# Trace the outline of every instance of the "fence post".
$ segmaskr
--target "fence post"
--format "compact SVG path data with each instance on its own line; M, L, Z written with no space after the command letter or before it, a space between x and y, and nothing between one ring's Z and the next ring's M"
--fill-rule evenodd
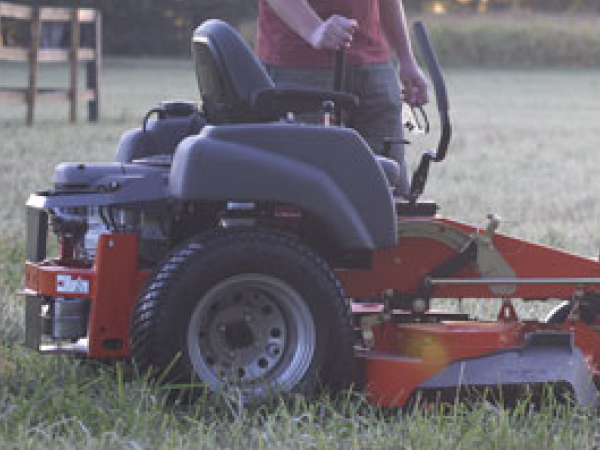
M34 118L34 111L37 94L37 81L38 61L40 42L41 27L40 12L40 8L33 8L30 27L30 36L29 65L29 91L27 97L27 125L32 125Z
M96 122L99 120L100 110L100 76L102 52L102 16L97 10L95 13L94 40L94 58L86 63L86 88L93 91L93 98L88 101L88 120L91 122Z
M25 103L27 108L26 123L32 125L35 118L35 108L40 101L68 101L70 108L70 122L74 123L78 121L80 100L84 98L88 104L88 117L90 122L98 122L100 113L100 79L102 43L101 13L97 10L84 8L60 8L22 5L0 1L0 60L14 61L27 63L28 75L26 88L0 87L0 100L17 101ZM69 88L60 87L43 89L39 87L39 68L45 63L60 63L67 64L70 80ZM28 21L29 38L27 47L3 41L3 18L11 20ZM48 21L52 26L59 21L70 30L70 41L68 45L54 45L49 48L42 48L44 25ZM92 47L81 48L82 41L81 28L82 24L91 27L94 37ZM80 81L79 66L84 61L86 69L85 89L79 86Z
M2 17L0 12L0 55L1 55L3 47L4 47L4 40L2 30ZM0 79L1 81L1 77Z
M78 9L73 9L70 14L71 36L71 41L69 58L70 62L70 81L71 85L70 90L70 119L71 123L77 122L78 90L78 68L79 58L80 34L79 13Z

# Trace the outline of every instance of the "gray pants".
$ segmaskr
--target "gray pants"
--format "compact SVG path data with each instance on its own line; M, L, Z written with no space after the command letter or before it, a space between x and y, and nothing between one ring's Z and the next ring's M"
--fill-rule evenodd
M345 80L345 90L359 97L360 105L348 118L346 124L356 130L367 142L375 153L382 154L384 149L384 139L392 139L391 151L387 156L396 161L400 165L401 179L400 185L395 187L397 195L408 196L409 186L403 143L402 108L402 99L399 82L391 63L378 63L358 66L349 66L346 71ZM329 69L301 69L266 65L267 71L276 84L310 86L318 89L329 90L333 89L333 71Z

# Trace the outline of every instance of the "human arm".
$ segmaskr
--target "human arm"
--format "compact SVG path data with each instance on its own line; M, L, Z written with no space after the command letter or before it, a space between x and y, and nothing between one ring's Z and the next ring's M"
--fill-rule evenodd
M268 4L278 17L295 32L307 42L315 49L338 49L344 45L348 45L352 41L352 36L358 25L356 20L334 15L324 21L320 18L306 0L266 0Z
M403 84L405 101L411 105L420 106L424 104L428 101L426 80L416 61L412 50L404 8L401 0L379 0L381 26L392 50L396 55L400 66L399 73L400 78Z

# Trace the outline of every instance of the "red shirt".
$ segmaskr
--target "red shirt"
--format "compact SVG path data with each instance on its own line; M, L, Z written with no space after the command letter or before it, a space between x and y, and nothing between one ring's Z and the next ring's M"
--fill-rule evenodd
M334 58L332 50L316 50L283 22L270 7L265 0L259 0L257 51L258 57L265 63L279 66L304 68L313 67L332 67ZM318 15L324 20L335 14L357 20L359 25L347 54L347 62L351 65L358 65L368 63L377 63L388 61L390 57L387 43L380 25L379 8L379 0L307 0Z

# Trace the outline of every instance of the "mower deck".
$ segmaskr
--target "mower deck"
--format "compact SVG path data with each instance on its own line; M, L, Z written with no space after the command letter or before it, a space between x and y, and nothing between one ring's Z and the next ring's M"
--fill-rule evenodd
M373 346L359 355L364 359L368 394L371 400L378 405L391 406L403 406L418 393L433 393L451 389L457 392L474 388L492 390L515 386L535 388L543 385L564 387L579 404L592 407L598 407L599 394L593 381L596 370L589 362L593 355L583 353L574 343L585 324L572 329L558 325L516 322L445 322L434 324L401 324L385 321L373 327ZM596 338L596 349L600 343Z

